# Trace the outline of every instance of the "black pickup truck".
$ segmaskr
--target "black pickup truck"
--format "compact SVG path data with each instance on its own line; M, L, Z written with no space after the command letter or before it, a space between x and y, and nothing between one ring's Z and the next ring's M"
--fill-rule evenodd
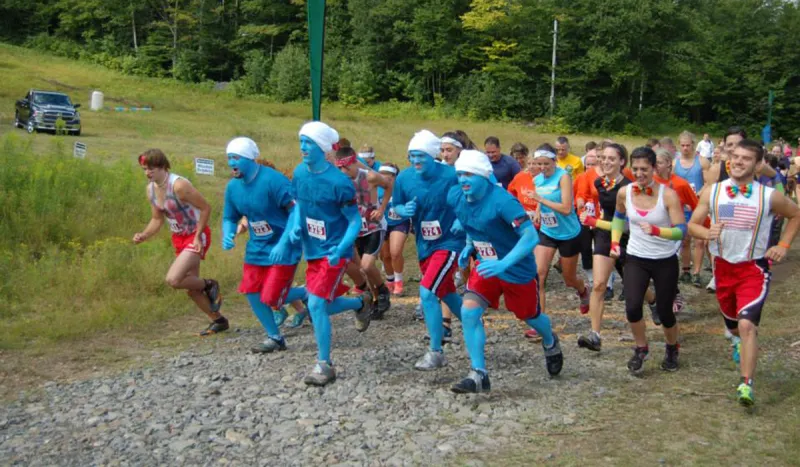
M57 131L57 120L61 119L64 123L63 130L68 133L76 136L81 134L81 123L80 116L77 110L81 104L73 104L68 95L58 92L30 90L24 98L16 102L14 123L16 127L25 129L30 133L42 130Z

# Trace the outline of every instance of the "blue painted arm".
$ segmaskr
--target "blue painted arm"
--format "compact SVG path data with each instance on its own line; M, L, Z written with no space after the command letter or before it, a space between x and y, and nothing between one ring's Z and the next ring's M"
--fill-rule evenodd
M535 229L530 221L527 221L518 228L518 233L522 234L515 246L500 262L505 262L508 267L512 266L524 258L531 255L533 250L539 244L539 236Z

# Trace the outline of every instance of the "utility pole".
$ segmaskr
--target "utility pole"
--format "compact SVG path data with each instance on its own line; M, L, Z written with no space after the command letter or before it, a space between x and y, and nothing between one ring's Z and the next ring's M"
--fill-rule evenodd
M551 81L550 106L550 113L551 117L554 113L555 99L555 79L556 57L557 44L558 26L558 20L554 19L553 46L552 58Z

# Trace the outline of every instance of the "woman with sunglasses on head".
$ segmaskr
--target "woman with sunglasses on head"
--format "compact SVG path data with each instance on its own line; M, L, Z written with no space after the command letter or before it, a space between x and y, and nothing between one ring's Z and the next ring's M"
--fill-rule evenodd
M580 250L580 241L581 225L575 212L572 179L566 171L556 166L556 155L553 147L545 143L535 151L534 157L541 171L534 179L536 189L532 196L539 205L541 219L540 240L534 252L539 273L541 309L546 311L545 287L550 265L557 250L561 254L562 276L567 286L575 289L580 299L580 314L588 314L590 293L583 280L577 277L577 263Z
M687 228L679 198L675 191L654 181L657 158L655 152L646 146L634 150L630 157L634 183L619 189L614 217L612 222L611 257L621 257L621 247L620 243L627 218L630 228L624 269L625 277L626 315L631 327L636 346L633 355L627 365L630 372L636 376L642 373L649 351L645 324L642 311L646 292L652 279L655 287L656 305L666 342L666 352L660 368L666 371L676 371L679 366L678 326L673 310L679 271L677 253Z

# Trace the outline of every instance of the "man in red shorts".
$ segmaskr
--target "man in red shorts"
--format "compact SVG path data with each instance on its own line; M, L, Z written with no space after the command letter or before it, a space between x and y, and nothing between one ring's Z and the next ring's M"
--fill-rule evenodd
M765 149L758 143L744 138L729 154L728 174L730 179L715 183L703 192L689 224L689 232L697 238L710 241L709 247L715 263L716 294L726 326L734 335L734 360L739 360L742 380L737 389L739 403L749 406L755 403L753 387L758 352L757 333L763 307L768 294L771 277L767 260L778 262L784 259L800 226L800 210L790 199L779 192L753 180L763 162ZM778 244L768 249L771 222L776 214L789 220ZM710 213L711 228L702 226Z
M414 227L418 256L423 277L420 286L420 298L430 341L430 349L415 365L416 369L425 371L438 369L446 365L442 344L444 332L441 301L445 302L450 310L458 317L462 304L461 297L457 294L453 276L457 266L457 255L464 245L465 237L463 233L452 233L451 229L456 219L455 214L446 204L448 190L458 183L453 167L434 161L440 152L441 144L439 138L428 130L421 130L410 140L408 151L411 167L401 172L396 179L393 194L394 212L402 218L410 218Z
M206 336L229 329L228 320L219 313L222 301L217 280L199 278L200 264L209 249L211 241L211 234L208 224L211 208L202 195L183 177L170 173L170 164L164 153L158 149L150 149L139 156L138 161L149 181L146 192L151 204L151 219L144 231L134 234L133 243L139 244L154 236L160 229L166 219L172 232L172 242L175 249L176 257L167 274L166 279L167 284L176 289L185 289L192 300L212 321L199 335Z

